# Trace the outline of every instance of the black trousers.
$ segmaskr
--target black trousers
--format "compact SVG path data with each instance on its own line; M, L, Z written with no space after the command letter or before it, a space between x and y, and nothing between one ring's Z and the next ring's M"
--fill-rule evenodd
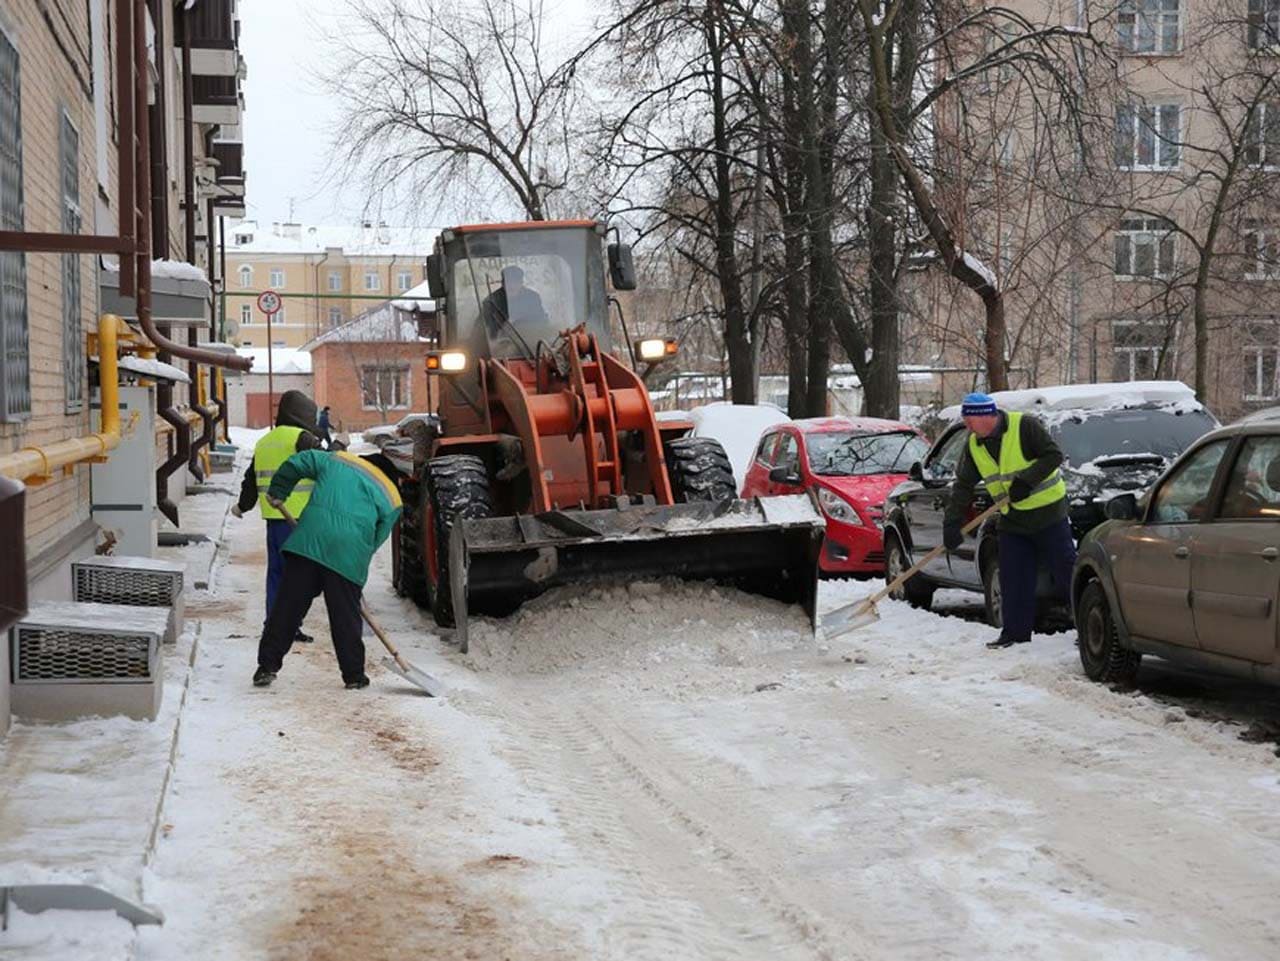
M284 572L275 602L269 613L259 647L258 665L266 670L278 672L314 599L323 592L335 651L344 682L354 680L364 673L365 649L362 639L361 587L312 559L284 551Z

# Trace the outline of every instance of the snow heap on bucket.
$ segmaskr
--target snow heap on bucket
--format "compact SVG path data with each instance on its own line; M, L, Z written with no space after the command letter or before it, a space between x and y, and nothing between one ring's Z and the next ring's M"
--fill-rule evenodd
M714 581L802 607L813 626L816 618L818 560L826 523L808 495L667 505L629 504L614 510L557 510L531 515L456 520L449 542L449 568L458 644L464 653L468 650L468 616L473 613L507 615L529 599L553 588L607 581L628 582L663 577L692 581Z

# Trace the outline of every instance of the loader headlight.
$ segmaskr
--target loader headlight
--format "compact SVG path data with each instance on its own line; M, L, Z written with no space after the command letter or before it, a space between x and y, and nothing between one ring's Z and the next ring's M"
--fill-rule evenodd
M651 363L675 356L678 352L678 342L674 339L653 338L637 341L635 345L636 353L640 359Z
M440 351L427 354L426 365L428 372L443 373L459 373L467 368L467 355L461 351Z
M859 525L863 523L856 510L844 499L828 489L820 487L817 490L818 499L823 511L832 519L849 524Z

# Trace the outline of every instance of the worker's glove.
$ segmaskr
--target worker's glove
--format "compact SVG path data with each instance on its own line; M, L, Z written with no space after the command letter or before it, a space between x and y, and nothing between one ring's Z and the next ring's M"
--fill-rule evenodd
M231 509L231 514L237 518L243 518L243 512L238 505L234 505Z
M1033 492L1033 485L1028 481L1019 475L1013 479L1009 486L1009 491L1010 501L1015 503L1027 499Z
M943 529L943 543L947 550L951 551L955 551L963 544L964 538L961 525L957 523L946 523Z

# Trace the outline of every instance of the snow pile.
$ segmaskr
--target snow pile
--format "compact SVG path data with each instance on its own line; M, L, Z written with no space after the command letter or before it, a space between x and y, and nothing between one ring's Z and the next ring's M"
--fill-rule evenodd
M153 279L160 278L189 281L196 281L209 284L207 273L198 266L181 261L165 260L152 260L151 269L151 275ZM109 260L103 262L103 269L112 272L119 272L119 260Z
M51 910L32 915L10 906L7 927L0 939L0 956L18 958L28 961L64 961L68 959L92 959L96 961L130 961L134 956L135 929L130 923L111 912L95 911Z
M1114 410L1151 404L1171 405L1179 413L1203 410L1191 388L1179 381L1134 381L1132 382L1064 385L995 392L991 395L1002 409L1037 413L1051 411ZM940 416L947 419L959 419L961 405L953 405L942 410Z
M737 405L726 403L717 403L692 409L689 416L695 425L693 436L714 438L720 442L729 458L740 491L761 435L769 428L788 421L787 415L772 405Z
M268 356L270 358L273 375L310 375L312 371L312 359L309 352L296 348L272 348L240 347L235 350L240 356L250 358L252 362L251 373L265 375L268 369Z
M531 600L505 621L476 617L470 629L469 665L476 669L517 674L544 674L593 665L634 674L670 662L739 666L762 655L811 647L814 640L806 616L800 608L727 588L700 583L642 581L623 586L561 588Z

